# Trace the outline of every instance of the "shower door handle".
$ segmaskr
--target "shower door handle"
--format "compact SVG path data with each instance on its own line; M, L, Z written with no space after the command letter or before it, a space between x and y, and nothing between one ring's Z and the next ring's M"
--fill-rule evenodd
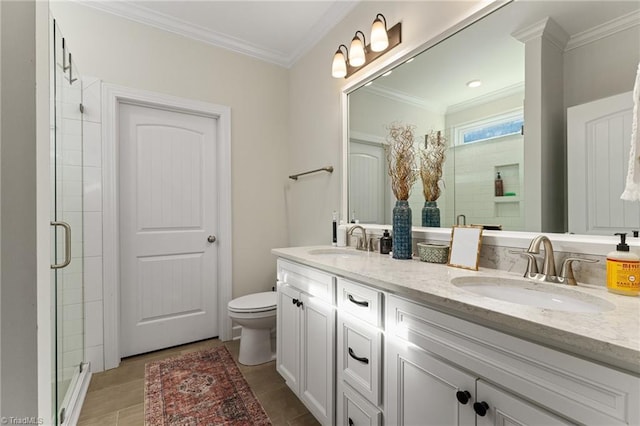
M65 231L65 257L63 263L55 263L51 265L51 269L60 269L68 266L71 261L71 228L69 224L63 221L52 221L50 226L58 227L58 226L62 227Z

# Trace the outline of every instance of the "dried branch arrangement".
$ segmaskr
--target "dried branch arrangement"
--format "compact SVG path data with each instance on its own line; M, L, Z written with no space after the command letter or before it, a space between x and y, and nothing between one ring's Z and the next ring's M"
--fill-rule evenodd
M445 158L446 143L446 139L441 135L441 131L432 131L425 136L425 147L420 149L420 174L423 185L423 193L426 201L436 201L440 195L441 189L439 184L442 176L442 169Z
M389 133L385 147L385 151L389 175L391 179L392 190L397 200L408 200L413 185L417 179L417 172L414 168L415 164L414 137L415 126L409 125L402 125L401 123L393 122L387 128Z

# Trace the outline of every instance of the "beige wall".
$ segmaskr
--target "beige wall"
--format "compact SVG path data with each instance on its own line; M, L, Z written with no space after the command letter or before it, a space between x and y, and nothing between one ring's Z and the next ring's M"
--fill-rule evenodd
M283 186L287 181L288 71L281 67L92 9L75 2L51 2L51 8L70 47L82 75L96 77L105 82L219 104L231 107L233 230L233 297L270 289L275 283L275 259L270 253L270 248L287 246L287 226Z
M331 78L331 63L332 57L339 44L349 42L357 29L368 32L376 13L384 13L390 28L399 21L403 23L402 43L396 50L407 49L429 40L461 20L479 7L479 3L475 1L441 1L415 2L396 1L392 2L362 2L291 69L289 83L289 171L293 172L316 168L326 165L333 165L337 170L331 175L319 174L304 180L289 182L285 189L287 205L287 218L289 225L290 245L326 244L331 242L331 211L341 209L342 124L341 101L340 95L342 87L359 78L359 72L347 80ZM369 67L378 67L389 60L383 56Z
M0 272L1 312L0 344L2 349L0 369L1 380L0 389L2 410L0 416L18 418L37 415L38 377L37 316L36 307L37 286L36 181L37 174L36 159L36 43L35 35L36 11L35 1L18 2L0 2L1 15L0 30L1 92L0 107L2 111L0 136L1 178L0 197L2 221L0 227L2 238L0 242L2 268ZM46 357L48 348L43 348Z

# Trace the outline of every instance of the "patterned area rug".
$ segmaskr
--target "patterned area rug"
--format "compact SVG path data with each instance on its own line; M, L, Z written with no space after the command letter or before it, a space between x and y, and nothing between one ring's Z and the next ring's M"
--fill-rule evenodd
M175 426L252 425L272 425L266 414L245 380L226 347L221 346L211 349L187 354L159 361L147 363L145 367L145 426Z

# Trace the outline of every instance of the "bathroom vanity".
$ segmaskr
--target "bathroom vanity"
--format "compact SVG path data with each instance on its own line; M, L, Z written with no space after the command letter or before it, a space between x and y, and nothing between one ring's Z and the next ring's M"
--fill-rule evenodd
M278 258L277 368L287 383L322 424L354 425L479 424L576 424L611 425L640 424L640 299L609 294L605 289L592 286L569 287L557 284L534 283L514 274L492 269L473 271L410 260L396 260L376 253L329 247L303 247L272 250Z

